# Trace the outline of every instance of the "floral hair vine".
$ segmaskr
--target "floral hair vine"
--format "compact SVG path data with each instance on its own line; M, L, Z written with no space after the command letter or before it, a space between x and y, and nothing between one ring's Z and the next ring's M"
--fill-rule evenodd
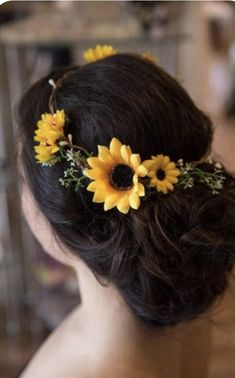
M198 167L198 163L185 163L182 158L175 162L171 161L169 157L161 154L156 155L142 162L139 153L133 153L131 147L122 143L114 136L110 142L110 146L98 145L98 156L94 156L83 147L73 144L72 134L65 134L65 126L69 121L63 109L54 111L52 104L53 97L51 94L49 107L52 114L44 113L38 123L35 132L34 141L40 144L35 145L36 159L39 164L51 167L63 160L67 162L69 167L64 172L63 176L59 180L62 186L66 188L73 187L75 191L85 189L94 193L92 201L96 203L104 203L104 211L110 210L115 207L122 213L127 214L130 208L137 210L141 204L141 197L144 199L154 193L166 194L174 190L176 186L182 186L186 189L193 187L196 179L207 186L213 194L217 194L222 189L225 179L221 163L214 163L211 159L207 160L213 167L212 172L207 172ZM89 49L86 53L90 60L94 61L94 55L98 60L112 53L111 46L105 46L102 56L100 47L93 50ZM57 86L52 79L48 81L53 87L52 94L54 95Z

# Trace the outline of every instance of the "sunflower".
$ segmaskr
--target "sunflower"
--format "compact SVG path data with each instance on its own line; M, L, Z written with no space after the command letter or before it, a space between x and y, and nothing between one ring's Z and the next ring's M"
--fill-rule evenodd
M145 160L142 164L148 171L147 175L151 178L150 182L150 186L155 187L158 192L162 192L165 194L170 190L171 192L174 188L173 184L176 184L178 181L177 177L180 175L180 170L177 168L175 163L170 161L170 157L162 155L152 156L150 160Z
M148 52L144 54L142 54L142 57L150 61L155 64L157 64L158 60L152 53Z
M57 141L63 139L64 135L65 115L64 110L57 110L57 112L53 114L42 114L41 118L37 124L37 129L35 132L34 141L40 144L35 146L36 158L40 164L46 163L50 162L53 158L55 153L61 148L57 145Z
M89 62L94 62L96 61L112 55L114 55L118 52L110 45L96 45L96 47L94 48L89 48L89 49L85 51L83 55L85 60Z
M130 147L122 144L117 138L112 138L109 148L105 146L98 146L98 157L89 157L87 161L91 169L85 169L83 174L93 180L86 189L94 193L93 202L100 203L104 203L104 210L106 211L116 206L119 211L125 214L128 213L130 207L134 209L138 209L140 205L140 197L145 195L145 189L143 184L139 182L139 176L144 177L147 173L147 169L141 164L141 160L139 154L133 154Z
M37 159L39 163L43 164L51 162L52 163L54 156L54 155L59 149L59 147L57 146L46 146L42 144L35 146L36 158Z

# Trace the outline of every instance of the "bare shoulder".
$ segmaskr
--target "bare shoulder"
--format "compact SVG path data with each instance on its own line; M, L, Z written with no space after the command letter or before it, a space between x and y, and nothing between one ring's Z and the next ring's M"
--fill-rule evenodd
M54 377L59 378L115 378L121 378L125 377L132 378L163 378L161 374L158 375L154 368L151 373L146 365L138 365L136 359L128 360L127 355L124 350L121 354L110 350L110 346L96 345L93 339L88 337L86 331L81 323L79 313L79 307L74 309L71 313L49 337L42 345L36 353L23 373L19 378L50 378Z
M22 374L20 378L38 378L45 377L43 378L59 377L63 378L67 377L74 378L88 378L87 371L84 367L86 364L86 355L83 355L82 350L82 344L83 340L82 331L80 332L79 322L77 321L79 308L75 308L61 324L55 330L40 347Z

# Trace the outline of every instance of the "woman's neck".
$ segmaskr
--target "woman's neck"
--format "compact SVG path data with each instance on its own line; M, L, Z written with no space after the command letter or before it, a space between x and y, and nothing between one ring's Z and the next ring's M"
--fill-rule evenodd
M137 321L113 285L103 286L98 282L91 272L83 263L77 262L73 267L77 272L81 297L81 304L71 313L49 337L36 354L21 377L26 378L35 378L66 377L113 378L167 378L171 377L178 378L177 371L177 364L179 360L179 343L170 329L170 338L166 331L162 332L147 328Z
M110 284L106 286L102 286L97 280L91 272L84 264L79 262L75 267L77 275L81 297L81 305L77 313L77 319L76 324L79 324L80 332L86 345L82 345L92 357L96 359L92 361L95 366L102 369L105 365L108 372L103 374L103 376L121 377L126 376L156 378L168 377L165 372L165 368L162 357L165 352L164 347L164 333L153 329L149 329L140 323L134 316L118 292L114 285ZM130 370L127 375L126 369ZM116 371L114 376L114 368Z
M117 290L113 284L102 285L88 268L82 263L80 262L74 267L77 274L78 282L81 298L81 304L79 312L79 316L82 324L86 327L86 332L89 332L92 337L94 342L101 343L107 342L110 348L115 339L115 348L118 342L127 344L128 342L130 334L135 335L140 326L135 319L133 315L119 294Z

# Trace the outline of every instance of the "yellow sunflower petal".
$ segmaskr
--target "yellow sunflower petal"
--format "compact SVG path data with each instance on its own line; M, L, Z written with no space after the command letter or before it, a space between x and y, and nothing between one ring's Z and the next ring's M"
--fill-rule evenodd
M37 151L37 153L42 155L47 153L49 153L47 152L51 153L51 147L48 148L47 146L41 144L39 145L34 147L36 153Z
M89 169L85 169L83 174L91 179L96 180L100 180L105 179L107 178L107 174L104 170L99 167L94 167L96 168Z
M93 192L97 190L98 192L99 190L102 191L104 187L104 182L101 180L95 180L97 181L93 181L87 186L87 190L90 191L92 191Z
M130 206L129 203L129 199L128 194L123 194L121 198L119 200L117 204L117 207L119 211L125 214L127 214L129 210Z
M148 176L151 177L155 177L156 176L156 172L154 171L150 171L149 173L148 171Z
M129 155L131 156L132 152L132 151L129 145L127 145L127 150Z
M42 119L38 121L38 122L39 127L41 123L42 124L44 122L48 123L52 123L53 119L53 118L52 114L46 113L44 114L42 114L41 118Z
M53 154L58 151L59 151L59 147L56 145L54 146L52 146L51 153Z
M143 162L142 163L143 166L149 171L151 171L154 167L155 164L153 160L149 159L151 160L146 160Z
M176 169L172 169L171 171L171 169L167 171L167 175L173 176L176 177L180 175L180 170Z
M124 160L125 162L129 164L130 163L130 159L131 153L130 147L126 146L127 145L122 145L120 150L121 156Z
M65 120L65 113L63 109L61 110L57 110L55 117L57 127L63 128L62 127L64 126Z
M129 203L132 208L137 210L139 208L140 204L140 199L138 194L134 191L132 191L132 192L129 196Z
M162 193L167 194L168 190L167 192L167 188L164 187L159 190L162 192Z
M147 168L143 165L140 165L137 169L137 171L139 175L139 176L144 177L146 176L148 172Z
M97 157L91 157L87 158L87 160L88 163L91 168L99 168L101 169L108 174L109 173L111 168L115 165L114 164L113 160L106 161L102 161Z
M138 175L136 172L133 177L133 182L135 186L137 184L139 179L138 180Z
M109 148L107 146L99 145L98 146L98 152L104 154L106 154L111 156Z
M56 141L63 136L63 133L58 131L51 130L51 131L47 133L46 137L47 139L47 143L53 145L51 144L55 144Z
M167 174L167 179L172 183L174 184L178 183L179 180L175 177L169 176Z
M105 169L105 164L103 162L102 163L98 157L90 157L86 159L88 160L87 161L90 167L93 168L100 167L98 168Z
M130 163L135 170L136 168L137 170L138 166L140 166L141 162L140 155L138 154L132 154L130 157Z
M166 170L174 170L175 168L176 167L174 162L169 162L165 167Z
M137 185L138 195L140 196L144 196L145 194L145 189L143 184L142 183L138 183Z
M161 155L157 155L155 158L154 156L155 168L157 169L159 168L163 168L165 166L165 162L164 155L160 154Z
M34 148L35 152L40 153L40 152L42 148L42 146L40 145L36 145L38 146L34 146Z
M115 162L111 155L109 150L108 147L104 146L98 145L98 150L99 152L98 157L100 161L108 164L115 164Z
M167 166L170 162L170 158L167 156L163 156L164 167L165 166Z
M163 183L157 182L155 185L156 189L158 192L162 192L166 191L167 193L167 189L161 184Z
M173 184L169 181L167 180L165 180L164 184L166 188L172 191L174 188Z
M96 192L94 193L92 201L96 203L100 203L104 202L106 195L107 194L103 191L102 191L96 190L98 191L94 191Z
M34 147L34 149L36 153L36 158L39 162L44 163L45 163L52 159L53 157L52 148L54 147L50 146L46 146L41 144L39 145Z
M122 193L118 192L111 194L107 197L105 198L104 209L106 211L116 206L122 195Z
M93 192L103 193L105 197L110 194L114 192L114 188L109 184L108 180L95 180L97 181L93 181L87 186L87 190Z
M122 145L120 141L116 138L115 137L113 138L112 139L110 143L110 152L113 158L117 161L123 160L122 159L120 151Z
M150 186L156 186L158 182L158 181L155 176L151 179L150 184Z

